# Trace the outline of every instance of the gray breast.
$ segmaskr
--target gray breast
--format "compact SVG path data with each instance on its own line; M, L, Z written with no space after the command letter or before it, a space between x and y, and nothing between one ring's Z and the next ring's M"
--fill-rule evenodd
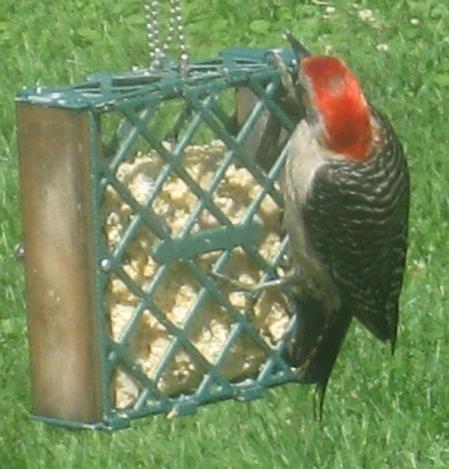
M328 272L327 268L315 253L308 239L309 234L303 219L302 210L308 195L313 186L314 177L318 169L327 163L331 154L318 144L306 122L302 121L298 126L290 139L288 156L281 181L281 186L284 196L284 227L289 235L292 260L301 277L301 287L312 290L314 294L328 304L330 311L338 308L340 302L337 290Z

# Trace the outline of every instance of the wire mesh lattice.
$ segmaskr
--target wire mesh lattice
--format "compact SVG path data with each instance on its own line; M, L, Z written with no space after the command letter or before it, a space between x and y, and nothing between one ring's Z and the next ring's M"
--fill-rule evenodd
M218 60L193 64L188 78L179 76L175 66L165 66L158 76L137 72L116 76L106 74L93 76L86 84L77 87L24 93L20 99L46 105L88 110L90 116L95 223L97 314L102 347L103 424L116 428L134 417L163 412L174 415L191 413L200 405L227 398L246 400L257 397L268 387L295 379L294 374L281 357L286 337L296 325L289 311L290 288L246 294L235 291L227 281L210 273L219 273L247 283L256 284L284 274L287 243L281 228L282 198L277 182L287 153L286 137L294 129L294 123L279 105L280 81L276 70L261 50L227 50ZM279 132L272 137L277 143L270 158L261 165L260 156L251 144L259 123L268 116L275 119ZM236 117L236 88L246 88L256 99L241 122Z

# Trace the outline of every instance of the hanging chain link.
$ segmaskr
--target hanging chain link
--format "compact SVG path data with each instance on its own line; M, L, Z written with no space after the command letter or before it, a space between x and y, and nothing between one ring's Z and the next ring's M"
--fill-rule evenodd
M182 14L181 0L169 0L170 10L168 29L168 34L164 43L161 38L161 31L160 20L162 16L161 0L148 0L145 4L145 15L149 50L150 66L150 70L154 71L160 68L163 60L169 52L170 45L175 45L177 39L180 53L179 57L181 73L185 74L188 70L188 65L190 56L188 52L185 31Z
M171 15L169 23L169 37L167 41L173 41L176 34L179 42L180 54L179 58L180 60L180 65L181 73L187 73L188 69L189 55L187 48L186 36L182 14L181 0L170 0L170 13Z
M150 67L151 71L160 67L164 52L161 46L159 22L160 10L159 0L148 0L145 6L145 13L147 32L147 36L149 48Z

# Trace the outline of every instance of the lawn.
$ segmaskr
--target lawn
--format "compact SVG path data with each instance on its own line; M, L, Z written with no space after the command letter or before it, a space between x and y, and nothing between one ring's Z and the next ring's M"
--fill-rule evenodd
M30 396L22 267L11 253L21 237L14 116L14 94L24 85L76 83L91 72L108 69L119 70L148 63L142 1L71 0L46 2L2 0L0 4L0 353L0 465L4 468L105 468L152 467L175 468L280 468L284 467L361 468L449 467L449 324L445 315L448 304L449 163L446 132L449 106L444 97L449 90L449 7L437 0L328 2L288 0L189 0L186 10L189 45L194 57L210 57L228 45L282 46L281 32L288 27L316 52L333 52L348 61L359 76L371 101L390 117L405 146L409 159L413 190L408 268L401 303L401 322L396 356L392 359L388 349L356 325L352 327L329 386L323 423L313 420L311 387L288 385L267 392L263 399L246 404L225 402L200 409L197 415L170 420L160 416L137 421L131 428L114 433L74 432L49 427L29 419Z

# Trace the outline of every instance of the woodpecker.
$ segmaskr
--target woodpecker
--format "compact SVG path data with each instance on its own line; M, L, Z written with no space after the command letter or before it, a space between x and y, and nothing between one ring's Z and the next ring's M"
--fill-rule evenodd
M285 202L284 227L289 236L292 257L299 279L295 306L299 325L286 347L285 359L298 370L298 381L317 385L321 414L326 387L343 341L353 318L357 318L378 339L391 344L392 354L396 343L398 320L398 304L406 261L409 201L410 196L408 167L401 144L388 120L367 101L356 76L343 61L336 57L308 54L297 39L287 36L298 57L298 71L294 86L305 110L305 117L299 122L290 139L288 155L281 182Z

